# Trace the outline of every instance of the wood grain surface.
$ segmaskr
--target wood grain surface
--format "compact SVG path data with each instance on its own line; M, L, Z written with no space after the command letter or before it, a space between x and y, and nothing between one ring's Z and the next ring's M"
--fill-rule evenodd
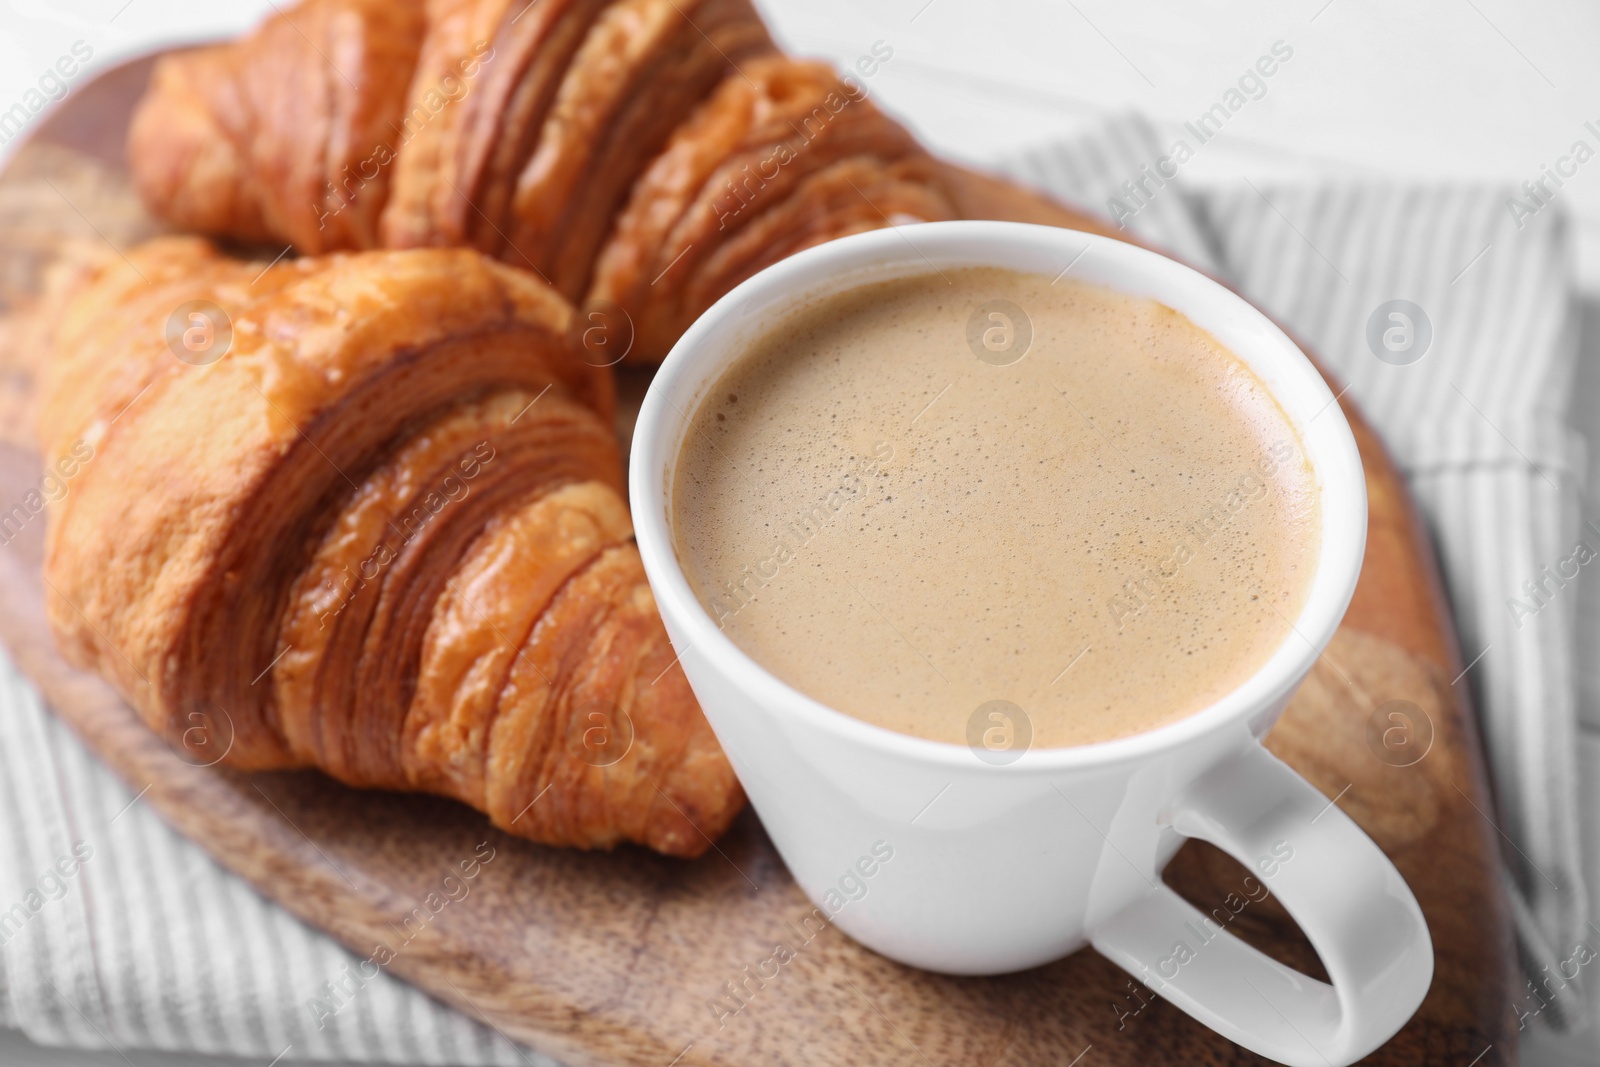
M830 928L808 940L797 923L810 910L752 813L745 813L715 851L695 862L672 861L632 847L601 855L545 848L497 833L470 809L437 798L354 791L312 772L249 775L191 764L153 735L99 679L69 667L54 651L44 620L39 569L44 517L39 515L0 551L0 637L61 718L164 819L270 898L367 958L381 943L394 953L386 969L507 1034L572 1065L901 1064L923 1067L986 1064L1237 1064L1263 1062L1192 1021L1089 950L1024 973L985 979L940 977L888 962ZM1346 400L1366 466L1371 513L1365 566L1347 620L1267 743L1374 837L1412 886L1429 922L1438 959L1432 988L1418 1015L1368 1062L1399 1065L1515 1062L1513 954L1489 790L1463 685L1453 684L1462 668L1431 550L1403 485L1381 444ZM17 311L38 289L50 263L87 241L125 246L157 230L128 187L121 138L150 63L138 60L74 91L0 174L0 310ZM29 377L0 325L0 512L25 498L40 474L27 429ZM1109 229L1024 190L969 172L952 171L968 215ZM1240 885L1246 871L1211 847L1189 843L1164 877L1188 898L1209 909ZM1229 929L1310 974L1321 967L1288 915L1270 897L1244 910ZM414 917L451 868L489 853L467 897L418 922ZM1406 748L1381 743L1397 706L1415 723ZM769 980L751 977L780 943L796 955ZM628 371L621 391L637 403L649 374ZM623 403L621 433L637 408Z

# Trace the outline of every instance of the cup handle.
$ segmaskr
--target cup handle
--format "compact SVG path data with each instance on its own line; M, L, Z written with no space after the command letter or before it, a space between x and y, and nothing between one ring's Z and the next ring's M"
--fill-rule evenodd
M1171 824L1180 834L1212 842L1244 865L1283 902L1318 953L1333 984L1316 980L1277 962L1224 929L1234 912L1227 904L1206 915L1154 878L1151 890L1098 926L1090 941L1097 950L1196 1019L1244 1047L1292 1067L1344 1067L1387 1041L1415 1012L1431 984L1433 961L1431 938L1416 899L1391 862L1352 820L1292 769L1255 743L1201 776L1171 807Z

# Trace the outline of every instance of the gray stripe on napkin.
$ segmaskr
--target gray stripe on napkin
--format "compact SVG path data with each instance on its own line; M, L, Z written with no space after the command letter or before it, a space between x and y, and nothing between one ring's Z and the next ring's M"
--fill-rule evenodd
M491 1030L382 972L320 1030L308 1005L323 983L358 962L350 952L261 897L172 830L91 755L63 724L47 713L5 656L0 658L0 910L20 901L76 843L93 851L70 876L49 882L38 909L0 949L4 973L0 1019L40 1044L195 1051L270 1059L289 1049L284 1062L327 1059L405 1063L553 1067L554 1061L511 1044Z

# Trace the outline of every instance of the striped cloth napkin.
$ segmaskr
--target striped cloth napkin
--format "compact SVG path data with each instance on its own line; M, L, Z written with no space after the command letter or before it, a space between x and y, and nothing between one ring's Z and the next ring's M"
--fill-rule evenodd
M1530 973L1564 958L1589 933L1579 857L1575 771L1574 604L1553 576L1574 553L1584 450L1566 419L1576 354L1564 216L1552 207L1514 224L1503 191L1350 184L1251 186L1197 194L1176 180L1143 178L1164 153L1153 129L1139 117L1121 117L1010 162L1014 176L1122 220L1130 230L1235 283L1304 338L1346 384L1395 452L1437 541L1470 670L1457 684L1474 688L1498 795L1519 932ZM332 1018L315 1008L325 984L359 961L344 949L268 902L173 832L92 757L0 655L0 1022L44 1044L229 1053L261 1059L516 1065L552 1063L381 972ZM1538 1016L1559 1024L1577 1018L1575 997ZM2 916L19 902L27 919L6 924Z

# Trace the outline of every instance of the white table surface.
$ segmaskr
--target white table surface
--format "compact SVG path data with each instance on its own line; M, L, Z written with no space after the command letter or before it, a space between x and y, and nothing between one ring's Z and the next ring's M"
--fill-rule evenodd
M1344 171L1447 183L1494 181L1518 187L1564 156L1579 137L1600 151L1600 5L1583 0L1420 0L1401 5L1374 0L1149 0L756 0L790 50L849 63L881 40L895 52L870 85L880 104L908 120L931 146L979 165L1073 128L1107 109L1142 109L1173 131L1211 106L1259 56L1280 39L1295 50L1259 99L1250 101L1183 169L1185 181L1214 184ZM0 12L0 113L12 105L78 41L94 53L67 91L115 62L167 44L240 32L273 8L270 0L7 0ZM1590 441L1600 441L1600 163L1597 156L1556 193L1576 222L1579 268L1585 289L1585 359L1576 406ZM20 1067L235 1066L246 1061L138 1052L79 1053L35 1048L19 1035L0 1031L0 1063ZM1523 1062L1534 1065L1600 1064L1600 1034L1592 1031L1558 1040L1537 1034L1523 1044ZM1582 752L1590 811L1600 809L1600 736L1585 735ZM1600 817L1589 825L1591 887L1600 886Z

